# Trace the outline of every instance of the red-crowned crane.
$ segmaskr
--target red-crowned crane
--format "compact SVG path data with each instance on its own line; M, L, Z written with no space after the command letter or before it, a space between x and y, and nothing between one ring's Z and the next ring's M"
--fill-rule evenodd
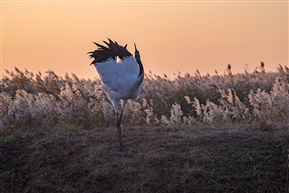
M142 83L144 78L144 71L139 52L136 47L136 44L134 44L135 48L135 56L133 57L131 53L127 49L127 45L123 46L119 45L116 41L109 40L108 38L109 42L103 41L105 45L103 45L93 42L98 48L97 50L87 53L91 55L89 57L94 59L91 64L95 66L101 80L102 84L100 88L105 92L108 98L112 103L116 113L116 123L118 131L119 149L121 151L125 149L125 148L122 142L121 125L123 111L128 99L133 99L139 96L141 88ZM121 101L121 109L119 115L119 101Z

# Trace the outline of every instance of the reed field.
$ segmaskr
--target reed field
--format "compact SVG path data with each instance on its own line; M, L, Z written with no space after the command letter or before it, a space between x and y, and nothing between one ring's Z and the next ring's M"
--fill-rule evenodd
M166 75L162 77L151 74L146 75L140 96L135 100L129 101L124 112L124 124L129 125L152 125L157 126L162 125L175 126L192 125L196 123L250 123L259 122L285 124L289 117L289 95L288 91L289 71L287 67L279 66L277 73L266 73L264 67L260 66L260 70L251 74L247 73L233 75L229 66L225 75L218 74L202 76L197 72L193 75L188 74L182 75L176 75L174 79L169 79ZM16 68L13 72L6 71L6 75L2 79L0 85L0 96L1 130L22 127L49 127L68 125L73 125L88 128L107 127L112 126L115 115L112 105L103 92L98 90L100 83L99 79L91 80L79 79L76 75L61 77L50 71L43 74L34 74L26 70L23 72Z
M155 75L151 73L146 74L140 96L134 100L129 100L123 115L124 144L127 150L123 152L117 151L117 132L113 107L103 92L99 90L100 82L97 78L93 80L81 79L74 75L59 76L52 71L35 74L27 70L21 71L17 68L13 71L6 71L0 83L0 192L185 192L289 192L289 68L279 65L276 72L267 72L262 64L252 73L233 74L229 64L225 74L201 75L198 71L193 74L175 74L174 78Z

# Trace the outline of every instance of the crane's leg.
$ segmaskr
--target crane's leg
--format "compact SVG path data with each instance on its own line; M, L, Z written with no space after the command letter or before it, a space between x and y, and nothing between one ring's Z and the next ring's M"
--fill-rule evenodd
M119 111L118 111L119 109L118 108L119 100L115 99L113 100L112 101L116 114L116 124L118 131L119 148L120 151L122 151L124 150L124 147L122 143L121 127L121 118L118 118L122 116L122 110L119 117Z
M120 151L124 151L125 149L125 147L122 142L121 126L122 120L122 116L124 108L127 102L127 100L121 100L121 111L119 117L118 116L118 112L117 115L117 125L118 131L119 145L119 149Z
M122 142L121 126L121 122L122 118L123 108L120 113L119 118L118 116L118 112L117 115L117 126L118 132L119 146L119 150L121 151L125 150L125 147Z

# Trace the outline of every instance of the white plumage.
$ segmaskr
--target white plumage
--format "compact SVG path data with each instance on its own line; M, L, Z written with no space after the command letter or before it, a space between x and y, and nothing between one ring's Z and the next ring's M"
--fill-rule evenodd
M98 49L90 53L89 51L90 57L94 59L92 63L96 68L102 82L101 88L106 94L108 98L112 103L114 107L116 114L118 133L119 142L120 150L124 150L121 133L121 122L123 110L125 106L128 99L133 99L137 97L140 93L142 82L144 78L144 74L143 67L142 63L140 59L140 55L135 44L135 57L124 47L113 41L109 39L109 43L105 41L103 41L107 46L95 43L98 47ZM121 111L119 116L119 101L121 101Z

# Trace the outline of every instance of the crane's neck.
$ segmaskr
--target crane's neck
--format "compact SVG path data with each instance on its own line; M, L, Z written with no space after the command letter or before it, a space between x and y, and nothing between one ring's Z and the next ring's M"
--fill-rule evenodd
M138 79L136 83L137 83L137 87L138 86L143 82L144 76L144 69L142 63L140 59L140 56L138 55L135 56L137 62L139 66L139 72Z
M137 49L136 44L134 44L135 48L135 58L139 66L139 73L138 78L136 84L138 85L136 85L137 87L140 86L143 81L144 77L144 69L140 58L140 54L138 50Z

